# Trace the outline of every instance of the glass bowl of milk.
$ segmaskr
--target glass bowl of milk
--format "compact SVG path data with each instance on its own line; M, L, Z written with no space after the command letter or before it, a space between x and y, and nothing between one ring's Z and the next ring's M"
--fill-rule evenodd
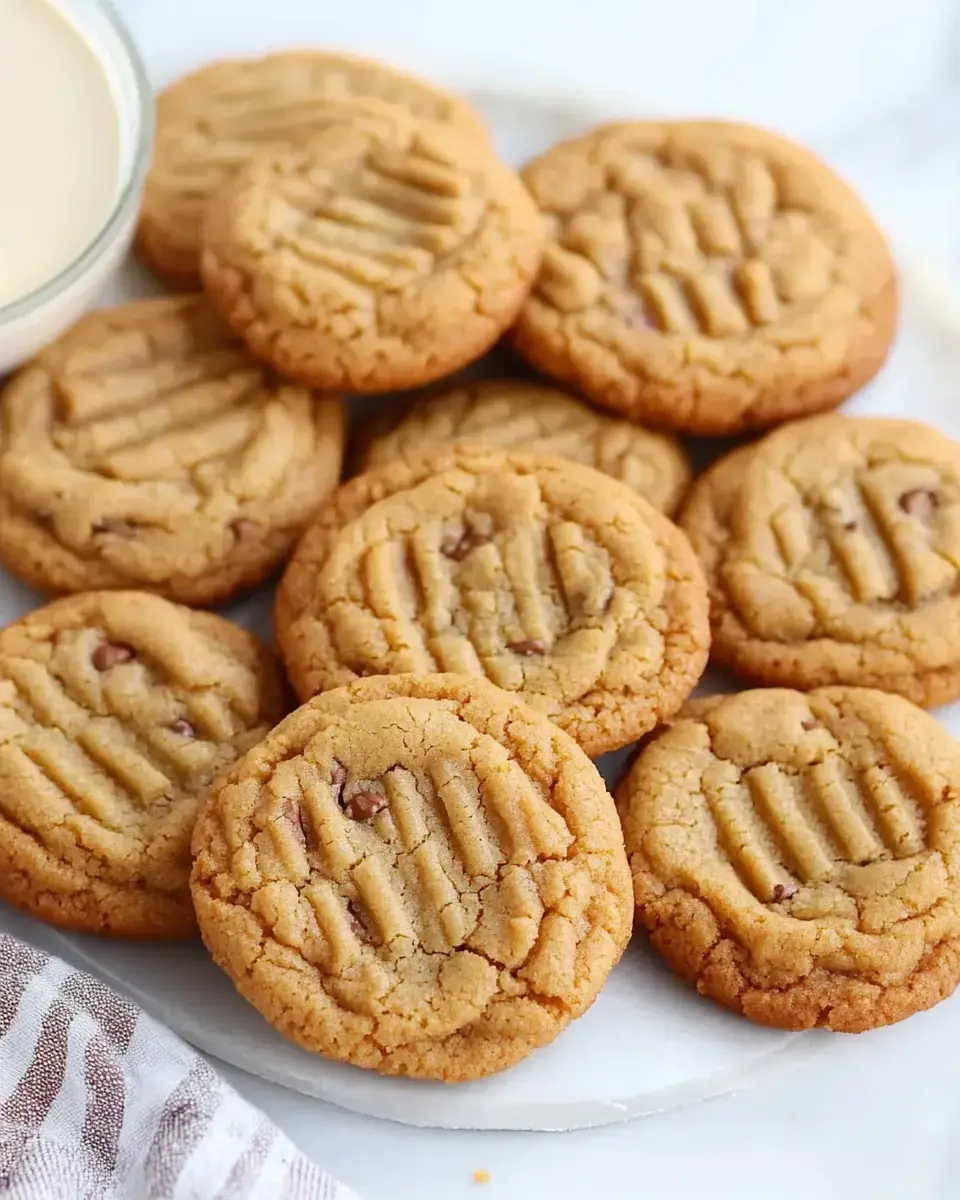
M143 178L149 162L153 131L153 95L140 55L107 0L0 0L0 337L0 375L18 365L55 338L95 302L106 281L128 251L132 239Z

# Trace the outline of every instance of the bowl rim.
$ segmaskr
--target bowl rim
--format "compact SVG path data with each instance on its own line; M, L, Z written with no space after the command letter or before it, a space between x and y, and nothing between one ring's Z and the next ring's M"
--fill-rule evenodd
M83 249L56 274L21 297L0 306L0 325L7 325L29 316L48 301L66 290L81 277L110 242L117 227L126 218L130 202L138 195L148 168L152 152L155 122L153 89L143 57L133 37L120 17L111 0L92 0L93 5L102 15L118 40L119 48L132 72L136 93L135 130L135 147L131 164L107 218Z

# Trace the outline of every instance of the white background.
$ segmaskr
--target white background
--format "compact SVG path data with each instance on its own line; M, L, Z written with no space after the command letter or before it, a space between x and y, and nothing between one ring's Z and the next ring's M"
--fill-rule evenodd
M505 86L560 97L565 104L641 114L652 112L728 115L761 121L812 141L843 167L893 233L939 260L960 267L960 14L953 0L471 0L172 0L118 0L159 82L189 62L217 54L310 40L387 56L467 89ZM862 1197L960 1198L960 1082L955 1009L947 1005L900 1026L859 1038L833 1038L828 1051L787 1067L748 1093L602 1130L564 1135L427 1132L351 1116L224 1068L234 1085L273 1116L307 1152L369 1200L451 1200L480 1196L506 1200L591 1198L821 1200ZM492 1174L485 1189L471 1182L478 1167Z

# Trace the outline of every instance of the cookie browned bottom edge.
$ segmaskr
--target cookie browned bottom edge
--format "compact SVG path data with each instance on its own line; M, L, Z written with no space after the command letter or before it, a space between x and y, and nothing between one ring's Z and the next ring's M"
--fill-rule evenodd
M100 590L122 591L144 590L174 602L196 607L214 607L267 580L293 548L302 531L300 525L294 529L265 528L259 542L261 553L257 558L229 561L199 575L174 574L162 582L146 582L115 571L106 563L94 557L86 559L69 550L47 531L18 516L0 517L0 563L21 581L41 592L52 595L68 595Z
M139 261L176 291L192 292L201 287L199 247L185 249L166 236L163 222L153 218L152 214L142 210L138 220L133 247L135 256Z
M802 980L781 989L756 987L748 982L743 963L746 951L732 939L725 936L706 902L675 888L667 914L663 911L670 892L658 899L656 917L638 904L637 918L647 929L651 943L682 979L695 985L698 992L759 1024L795 1031L821 1027L837 1032L856 1033L894 1023L934 1006L952 993L960 981L960 941L950 938L930 948L907 980L891 985L876 984L855 975L816 968Z
M197 930L196 917L188 890L182 897L167 896L136 886L108 885L62 863L57 863L59 879L69 887L68 891L41 890L30 872L49 875L51 859L32 836L5 819L0 817L0 893L7 902L45 922L67 931L135 939L178 940L195 937ZM9 852L14 847L20 862L27 861L28 869L13 866Z
M257 973L236 970L235 954L230 951L252 937L260 944L263 932L258 920L249 912L194 887L194 902L204 944L217 966L229 976L239 994L285 1037L309 1052L324 1055L379 1074L451 1083L472 1081L494 1075L512 1067L545 1044L541 1038L505 1037L501 1034L482 1038L469 1027L432 1045L414 1041L383 1056L363 1046L354 1049L348 1058L332 1054L328 1041L297 1021L287 1005L271 990L270 981L296 971L303 975L303 988L315 987L304 962L297 963L294 953L278 943L264 946L257 960ZM564 1033L568 1020L546 1040L546 1044Z
M789 645L779 647L776 643L744 642L734 647L725 645L714 628L711 658L746 684L790 688L800 691L808 691L829 686L853 686L873 689L901 696L922 708L931 709L960 699L960 666L909 674L859 671L854 678L840 667L832 669L829 663L830 650L837 644L823 639L803 643L804 647L812 650L819 647L826 661L816 672L798 662Z
M359 354L334 334L311 326L303 327L284 322L277 313L261 312L252 298L258 290L257 278L245 269L229 263L207 247L201 253L201 273L204 289L217 311L253 355L287 377L313 389L346 392L362 396L409 390L434 384L485 356L513 323L526 300L536 269L527 270L514 286L512 296L493 317L476 310L471 321L441 322L439 309L431 326L437 335L417 354L405 343L402 355L390 355L374 342L368 354ZM224 190L214 204L226 205L230 195ZM212 209L211 226L218 225L218 209Z
M701 436L726 436L770 427L788 420L821 414L833 410L866 385L882 367L891 349L899 312L899 284L892 274L884 288L863 303L863 311L872 319L871 331L857 339L839 368L825 375L808 368L803 374L786 367L768 372L763 379L752 379L746 388L740 372L719 373L694 364L667 382L636 367L609 375L589 369L592 361L613 356L613 352L599 346L579 364L570 353L571 336L559 328L547 330L522 311L510 337L515 348L528 363L555 380L579 390L593 402L620 415L670 431ZM738 362L742 365L750 357L747 349ZM744 402L745 389L752 397Z

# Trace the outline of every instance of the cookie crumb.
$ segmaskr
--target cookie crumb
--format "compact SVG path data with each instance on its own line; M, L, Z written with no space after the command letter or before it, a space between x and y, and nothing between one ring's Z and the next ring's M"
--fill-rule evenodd
M491 1177L489 1172L484 1169L476 1169L473 1174L473 1179L475 1183L480 1185L489 1183Z

